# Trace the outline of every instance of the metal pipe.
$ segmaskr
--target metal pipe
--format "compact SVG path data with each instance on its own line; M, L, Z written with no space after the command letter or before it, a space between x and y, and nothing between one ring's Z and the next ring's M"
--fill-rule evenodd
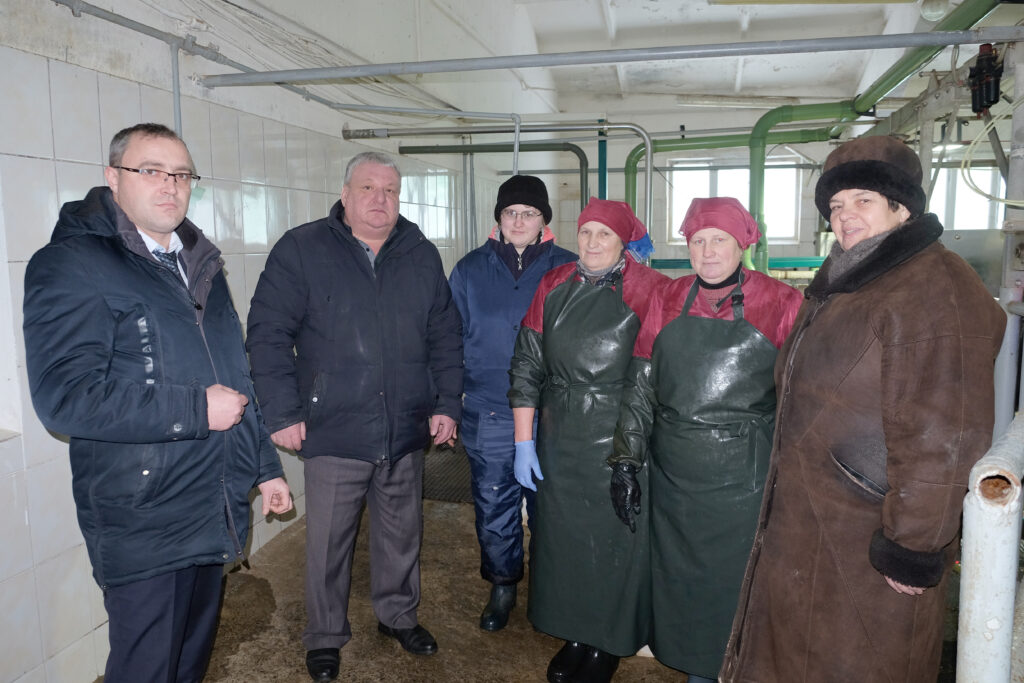
M764 176L766 161L768 132L777 123L826 119L833 120L851 116L856 119L852 101L779 107L766 113L757 121L750 135L749 210L761 229L761 237L756 245L746 252L745 260L749 259L750 265L761 272L766 272L768 259L766 235L767 231L764 219Z
M79 0L52 0L57 4L69 7L75 17L85 13L167 43L174 50L182 51L247 73L254 73L255 69L228 58L215 49L197 44L193 36L187 35L183 38L148 26ZM453 109L433 109L342 103L327 99L300 87L280 82L280 87L303 98L339 111L355 111L461 117L468 118L499 118L519 122L519 114L510 113L466 112ZM180 114L180 89L177 52L172 62L173 84L175 95L175 123L177 132L181 135Z
M1008 320L1007 333L1019 335L1024 295L1024 266L1021 259L1021 251L1024 246L1024 210L1007 204L1002 228L1004 237L1002 279L999 292L1000 301L1006 310L1012 314ZM1024 110L1018 108L1012 114L1010 148L1007 183L1005 191L1007 200L1024 200ZM1013 416L1018 381L1024 383L1024 367L1018 367L1020 359L1003 359L1004 354L1016 353L1018 346L1013 343L1013 348L1001 353L996 363L1003 367L1016 369L1012 380L1008 378L997 386L1001 387L1001 393L997 395L996 410L996 421L1006 424ZM1024 96L1024 44L1016 44L1004 56L1004 66L1008 65L1012 69L1015 83L1014 90L1014 100ZM1022 394L1018 408L1024 405L1024 394ZM1009 345L1011 341L1005 341L1004 346Z
M607 135L604 133L599 133L598 146L598 199L607 199L608 162L607 153ZM605 122L602 118L601 123Z
M1008 317L1003 341L995 363L994 388L995 392L993 437L997 437L1005 431L1014 416L1014 404L1019 374L1020 360L1019 356L1021 313L1024 313L1024 306L1017 302L1017 311L1012 304L1006 306Z
M183 137L182 126L181 99L179 59L180 45L180 41L169 45L171 54L172 82L172 93L174 124L174 129L179 137Z
M776 122L800 120L816 106L838 106L838 124L829 128L829 137L838 137L845 124L867 113L886 95L941 51L941 47L927 47L919 47L905 55L880 77L863 93L850 102L840 102L833 105L801 105L790 108L781 107L765 114L755 126L756 134L751 134L750 165L750 210L763 228L764 174L766 147L761 138ZM950 29L963 29L974 25L999 4L999 0L966 0L938 23L933 32L944 32ZM766 230L762 229L762 238L756 246L754 262L758 270L763 270L767 263L767 249Z
M855 98L853 109L860 114L867 113L880 100L903 82L912 74L941 52L941 46L922 43L914 49L910 51L895 63L864 92ZM931 33L974 33L974 31L965 31L961 30L973 26L1000 4L1000 0L965 0L935 25ZM1008 38L1005 42L1012 42L1021 39L1017 38ZM966 44L974 41L965 41L957 44ZM838 131L833 132L838 136Z
M959 625L957 643L957 683L994 683L1010 681L1010 666L1016 580L1021 524L1021 478L1024 471L1024 416L1015 419L1003 435L971 470L963 514L963 540L961 562Z
M655 140L652 146L654 152L662 152L711 149L745 146L749 146L751 142L751 135L735 134L670 140L671 139ZM625 201L635 208L637 199L636 177L639 160L646 155L648 167L652 165L651 154L644 145L638 145L632 149L627 156L624 170L625 176ZM828 129L780 130L767 134L766 141L774 144L814 142L828 140ZM749 257L745 256L745 261L749 264Z
M563 151L575 154L579 161L580 196L581 212L589 197L589 162L585 151L577 145L563 142L526 142L520 144L520 151L534 152L549 151ZM430 154L462 154L485 153L503 153L513 150L513 145L505 143L483 143L479 144L422 146L399 145L398 153L403 155ZM519 171L514 168L513 176Z
M643 149L646 150L645 224L650 230L653 212L653 143L648 133L638 125L601 123L597 124L583 123L585 124L523 124L521 130L527 132L597 131L618 130L631 130L644 140ZM512 132L508 127L498 126L472 126L474 127L420 128L406 128L398 129L390 128L360 129L350 130L344 127L342 133L345 139L385 138L407 136L456 135ZM636 188L634 175L631 207L636 211ZM630 196L627 185L626 202Z
M513 154L513 174L518 175L518 160L520 144L520 136L522 123L519 115L513 113L515 129L514 133Z
M217 87L298 82L314 82L373 77L575 65L616 64L635 62L758 55L791 54L915 47L940 48L948 45L993 42L1005 42L1024 39L1024 29L1016 27L992 27L971 31L949 31L786 40L626 49L438 60L268 71L259 73L223 74L201 77L201 83L207 87Z
M988 136L997 165L1004 182L1008 181L1009 166L998 132L994 126L989 129ZM992 118L988 108L982 112L982 117L987 124L991 122Z

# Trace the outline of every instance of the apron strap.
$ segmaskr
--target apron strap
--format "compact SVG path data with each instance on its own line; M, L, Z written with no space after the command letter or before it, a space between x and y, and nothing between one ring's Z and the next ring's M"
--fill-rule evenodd
M719 301L719 306L727 299L731 299L731 303L734 320L744 320L743 309L744 294L742 290L742 285L744 281L744 273L741 268L738 278L738 282L728 295ZM699 290L699 276L693 282L686 298L680 316L687 316Z

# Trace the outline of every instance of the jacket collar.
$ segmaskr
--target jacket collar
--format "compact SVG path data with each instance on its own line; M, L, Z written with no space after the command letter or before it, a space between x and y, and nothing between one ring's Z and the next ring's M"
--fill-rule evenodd
M835 254L829 256L805 291L805 297L823 300L836 293L848 293L856 291L873 280L906 261L936 241L943 232L942 226L935 215L929 213L908 221L891 232L869 255L834 281L830 281L829 272L834 261Z
M110 187L101 186L92 188L83 200L68 202L62 207L58 221L51 237L51 244L79 235L92 235L114 239L119 238L125 248L148 259L152 259L135 226L113 199ZM213 256L219 256L219 251L187 217L175 230L183 244L182 256L190 273L198 272L194 269Z
M391 233L385 241L377 256L378 262L382 255L395 251L402 252L407 251L427 239L418 226L400 214L395 226ZM339 200L333 205L328 214L327 219L328 225L334 229L353 244L358 246L358 241L353 234L350 226L344 220L344 208Z

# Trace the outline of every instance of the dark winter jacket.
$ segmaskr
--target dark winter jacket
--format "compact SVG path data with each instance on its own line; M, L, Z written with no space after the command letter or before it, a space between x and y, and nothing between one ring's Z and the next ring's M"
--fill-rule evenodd
M720 680L732 683L837 681L931 683L937 680L947 577L956 551L962 504L971 467L989 447L993 422L993 366L1007 319L970 266L936 241L943 230L933 214L924 214L893 230L864 260L833 280L829 274L835 258L829 257L810 286L792 332L780 352L775 372L779 399L773 452L758 527ZM887 585L886 576L906 585L928 588L919 596L900 595Z
M46 428L69 436L74 498L95 577L102 587L120 585L189 566L224 563L242 555L249 524L249 493L254 485L282 475L281 466L256 405L237 316L231 300L218 251L188 219L177 229L190 282L188 286L151 256L134 226L113 200L109 188L93 188L84 200L64 204L50 242L30 260L25 279L24 326L27 366L33 405ZM224 432L209 431L205 388L219 382L250 398L240 424Z
M556 245L551 241L545 241L535 247L540 252L516 280L489 241L472 251L457 263L450 277L452 294L463 321L465 369L465 402L511 417L512 413L506 396L510 386L508 371L520 325L543 275L556 266L576 261L577 255Z
M392 461L427 445L429 416L440 414L459 420L461 413L462 371L462 329L437 249L416 226L402 216L371 265L365 251L343 220L343 208L339 200L325 218L291 229L274 245L253 297L248 317L247 345L258 395L271 433L305 420L307 432L301 455L349 457L371 462Z

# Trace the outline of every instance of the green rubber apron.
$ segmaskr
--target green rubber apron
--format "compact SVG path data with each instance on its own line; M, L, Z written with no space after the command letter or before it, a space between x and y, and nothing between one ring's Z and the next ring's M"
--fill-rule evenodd
M649 500L651 508L653 623L651 646L659 660L673 668L716 679L730 631L747 560L753 541L771 448L776 399L773 372L778 349L761 332L743 318L742 278L730 294L733 321L688 316L700 286L694 281L679 317L665 326L653 344L652 374L657 400L651 442Z
M528 617L537 629L560 638L582 642L620 656L632 655L647 641L649 618L648 526L646 513L639 518L635 535L615 515L609 493L611 470L604 460L609 456L624 383L640 321L621 297L622 283L596 286L574 279L554 289L546 298L542 345L548 377L542 391L538 440L538 456L544 480L538 482L533 533Z

